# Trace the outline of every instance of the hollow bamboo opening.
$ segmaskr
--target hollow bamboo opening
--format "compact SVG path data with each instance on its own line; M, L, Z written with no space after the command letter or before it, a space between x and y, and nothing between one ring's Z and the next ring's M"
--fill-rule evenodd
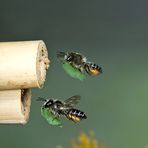
M23 89L21 90L10 90L0 91L0 123L19 123L23 124L27 123L27 122L29 118L30 107L31 101L31 90L29 89Z

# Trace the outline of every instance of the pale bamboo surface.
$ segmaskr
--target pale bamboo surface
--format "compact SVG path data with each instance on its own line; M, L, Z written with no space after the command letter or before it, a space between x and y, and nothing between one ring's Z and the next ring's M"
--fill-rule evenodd
M37 41L27 41L7 42L0 42L0 90L16 89L20 89L36 87L41 88L45 82L46 72L49 66L49 62L47 49L45 43L41 40Z
M0 123L18 123L24 124L27 123L29 116L31 100L31 91L32 90L28 89L20 90L8 90L0 91Z

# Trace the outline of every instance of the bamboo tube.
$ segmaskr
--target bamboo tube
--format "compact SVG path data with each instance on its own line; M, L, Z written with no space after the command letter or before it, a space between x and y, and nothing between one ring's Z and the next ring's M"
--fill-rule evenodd
M0 123L20 123L25 124L27 121L29 117L30 108L31 98L31 90L29 89L24 89L20 90L10 90L0 91Z
M16 89L20 89L36 87L41 88L43 85L45 80L46 74L46 72L49 66L48 54L47 49L45 43L41 40L37 41L29 41L9 42L1 42L0 45L0 90Z

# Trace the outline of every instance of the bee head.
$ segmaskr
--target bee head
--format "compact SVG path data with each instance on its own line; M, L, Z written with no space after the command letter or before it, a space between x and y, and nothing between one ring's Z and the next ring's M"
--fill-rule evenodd
M70 55L66 55L68 56L65 56L66 61L69 62L72 60L72 56Z
M51 99L50 99L46 101L44 105L45 108L47 108L53 105L54 101Z
M102 68L97 65L93 63L86 63L85 68L86 72L91 75L100 75L98 74L102 73Z
M67 58L67 53L65 52L63 52L59 50L57 52L57 56L58 60L62 62L63 64Z

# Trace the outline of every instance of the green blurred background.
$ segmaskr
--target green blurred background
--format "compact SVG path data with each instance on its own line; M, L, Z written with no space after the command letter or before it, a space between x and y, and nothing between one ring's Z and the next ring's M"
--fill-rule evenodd
M148 143L148 67L148 1L144 0L91 0L77 0L73 1L69 0L0 0L0 41L33 40L40 39L44 40L48 48L51 65L47 75L45 86L42 90L37 89L33 89L31 111L29 123L25 125L0 125L0 148L54 148L58 143L65 148L70 148L69 143L72 138L77 136L82 131L88 132L94 130L97 138L105 143L108 148L144 148ZM76 94L80 94L82 99L78 107L86 112L88 119L76 124L63 120L64 128L52 127L40 116L40 109L41 103L36 101L37 96L48 97L52 97L65 99ZM56 58L56 53L57 49L75 51L80 52L87 56L89 60L98 63L103 69L103 74L98 77L89 77L83 82L71 78L65 74L60 64Z

